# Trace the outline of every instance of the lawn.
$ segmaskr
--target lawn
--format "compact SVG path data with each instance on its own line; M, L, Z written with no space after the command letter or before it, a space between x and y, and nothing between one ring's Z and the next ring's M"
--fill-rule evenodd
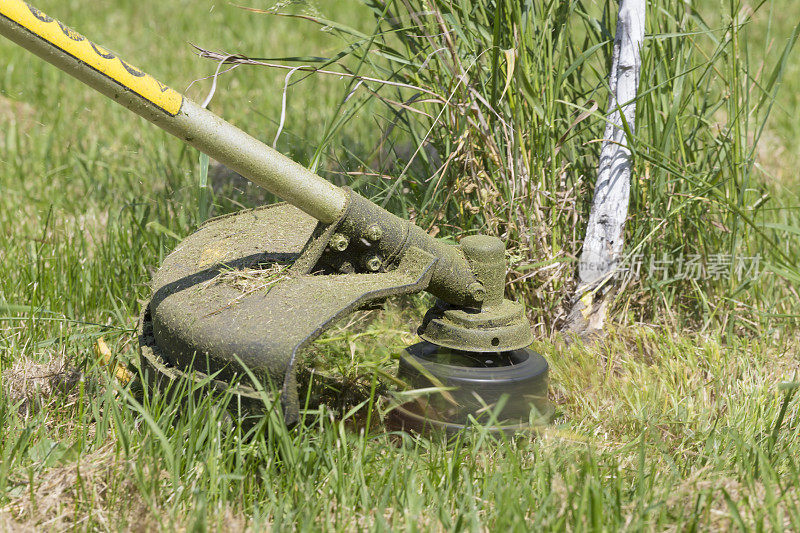
M211 212L220 214L273 199L256 191L236 192L227 177L217 178L212 206L198 184L199 154L9 42L1 40L0 53L0 529L201 530L319 529L324 530L671 530L738 529L800 530L800 346L796 273L800 259L800 178L800 52L789 53L779 89L740 197L703 199L699 206L754 203L766 193L770 204L754 218L773 240L762 277L754 286L713 288L634 284L615 307L606 337L595 343L567 342L553 318L571 283L568 269L541 295L537 277L510 289L529 304L538 335L533 347L551 362L555 420L532 434L498 438L478 428L454 441L387 432L382 420L387 402L369 395L376 371L394 371L398 352L410 343L427 299L390 302L384 310L362 312L332 330L314 349L311 362L338 384L339 396L306 412L306 423L289 430L273 417L246 428L227 416L218 399L205 398L181 404L156 392L146 395L120 381L102 354L136 370L137 317L150 294L149 279L164 257ZM189 42L206 49L309 62L351 49L341 33L306 20L253 13L224 2L139 0L108 3L42 0L36 6L197 100L205 99L216 64L198 57ZM364 169L386 109L371 101L342 112L350 91L346 78L313 76L288 86L280 150L343 184L350 179L343 172ZM209 108L271 145L281 117L286 71L242 66L222 76ZM734 56L753 88L764 81L800 19L800 5L789 0L768 1L745 26ZM392 199L393 180L359 180L360 189L447 236L459 229L497 229L496 221L475 218L452 200L453 219L436 219L433 208L414 210L410 199L427 198L414 181L403 200ZM574 199L571 211L546 210L543 257L550 261L575 253L572 221L586 218ZM369 34L376 25L362 2L325 0L293 7L299 13L342 21ZM563 147L572 164L560 178L587 193L584 177L568 169L596 166L598 119ZM653 189L636 185L632 211L633 243L663 219ZM747 14L752 6L707 0L698 4L719 25L727 9ZM715 236L707 241L762 251L761 236L755 228L737 241ZM669 114L666 106L642 105L643 126ZM519 248L515 267L522 273L540 250ZM586 18L599 27L605 3L586 2ZM733 107L722 107L704 127L722 129ZM666 168L642 155L636 166L655 176ZM685 37L666 34L648 41L649 50ZM348 122L330 138L331 126L345 112ZM642 126L643 138L660 140L652 127ZM585 76L603 78L601 60ZM570 123L553 122L558 139ZM713 220L731 234L731 219ZM710 227L697 208L695 225ZM681 225L662 238L679 239ZM755 115L749 133L762 131ZM364 428L364 412L377 413ZM755 139L742 134L745 148ZM708 33L725 36L716 25ZM358 56L341 60L355 66Z

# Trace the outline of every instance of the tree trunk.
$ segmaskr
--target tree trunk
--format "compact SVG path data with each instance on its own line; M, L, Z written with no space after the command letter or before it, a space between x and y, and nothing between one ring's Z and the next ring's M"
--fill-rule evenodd
M605 133L602 145L595 191L579 266L579 285L574 295L573 306L564 329L586 338L602 331L608 304L614 292L610 282L619 265L624 245L624 226L628 211L631 170L631 156L626 128L633 134L635 123L636 98L640 71L640 51L644 36L646 0L621 0L612 57L612 66L609 78L610 93Z

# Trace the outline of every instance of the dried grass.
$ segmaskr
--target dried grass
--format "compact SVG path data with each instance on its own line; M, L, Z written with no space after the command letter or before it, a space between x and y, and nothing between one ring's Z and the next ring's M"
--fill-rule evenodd
M139 532L166 529L174 531L191 531L193 521L187 511L174 516L165 509L149 505L138 489L132 475L134 469L148 469L147 465L136 465L133 459L120 460L114 441L110 442L95 452L83 455L79 461L66 465L45 470L33 480L33 488L26 484L22 495L0 508L0 531L62 531L68 529L115 530ZM228 506L216 512L209 512L208 517L214 517L213 522L223 525L225 530L235 532L248 530L248 519Z
M152 472L152 467L134 459L121 457L113 432L109 432L107 444L92 452L82 454L76 461L48 468L37 465L33 479L20 479L12 497L0 509L0 531L60 531L71 529L131 531L135 532L160 530L183 531L193 530L192 524L196 518L189 509L173 511L148 502L135 481L134 472L147 479L161 477L166 486L168 475L165 471ZM225 530L235 532L249 530L249 519L229 506L207 513L210 523L223 526Z
M47 469L33 480L33 487L26 485L23 495L13 499L0 509L0 525L6 527L10 525L9 530L61 530L78 527L90 520L109 530L122 519L129 523L136 521L147 515L148 510L141 497L137 495L132 483L127 477L124 464L115 458L113 442L100 449L85 455L77 462L63 466ZM110 508L107 504L112 487L117 497L124 492L127 509ZM136 526L131 530L140 530Z
M63 402L65 396L70 400L75 401L77 394L76 389L83 376L82 372L70 364L62 354L51 358L48 362L38 363L27 357L22 357L15 360L11 368L3 371L2 376L2 385L8 398L12 404L19 404L18 411L23 417L28 417L51 405L56 400Z
M289 265L284 263L274 263L265 268L247 268L231 270L222 270L218 276L214 279L214 283L228 284L241 291L243 296L252 293L262 291L268 292L276 284L289 278Z

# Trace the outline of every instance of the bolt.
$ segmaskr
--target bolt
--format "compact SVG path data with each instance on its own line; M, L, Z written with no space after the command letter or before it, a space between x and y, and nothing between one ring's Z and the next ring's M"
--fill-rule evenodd
M382 267L382 261L380 257L375 255L368 257L365 261L365 265L367 269L372 272L378 272Z
M345 235L338 233L334 233L329 241L329 245L333 250L341 252L347 249L349 245L349 239Z
M366 230L365 234L366 238L370 241L375 242L379 241L383 237L383 232L381 226L377 224L374 224L369 226Z
M473 300L477 302L483 302L486 295L486 291L483 285L479 282L472 282L468 287L468 291Z

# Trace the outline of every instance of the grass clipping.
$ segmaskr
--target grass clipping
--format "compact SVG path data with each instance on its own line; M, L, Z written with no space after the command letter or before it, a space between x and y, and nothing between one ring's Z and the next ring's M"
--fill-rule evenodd
M289 270L290 264L275 262L266 267L237 269L227 268L221 269L220 273L208 283L228 285L242 292L222 307L209 314L215 314L234 305L243 298L254 293L261 292L267 293L279 283L288 280L291 276Z
M290 278L289 269L289 265L284 263L274 263L265 268L254 268L232 269L222 270L218 276L213 280L217 283L229 285L241 291L243 296L262 291L267 292L277 284Z

